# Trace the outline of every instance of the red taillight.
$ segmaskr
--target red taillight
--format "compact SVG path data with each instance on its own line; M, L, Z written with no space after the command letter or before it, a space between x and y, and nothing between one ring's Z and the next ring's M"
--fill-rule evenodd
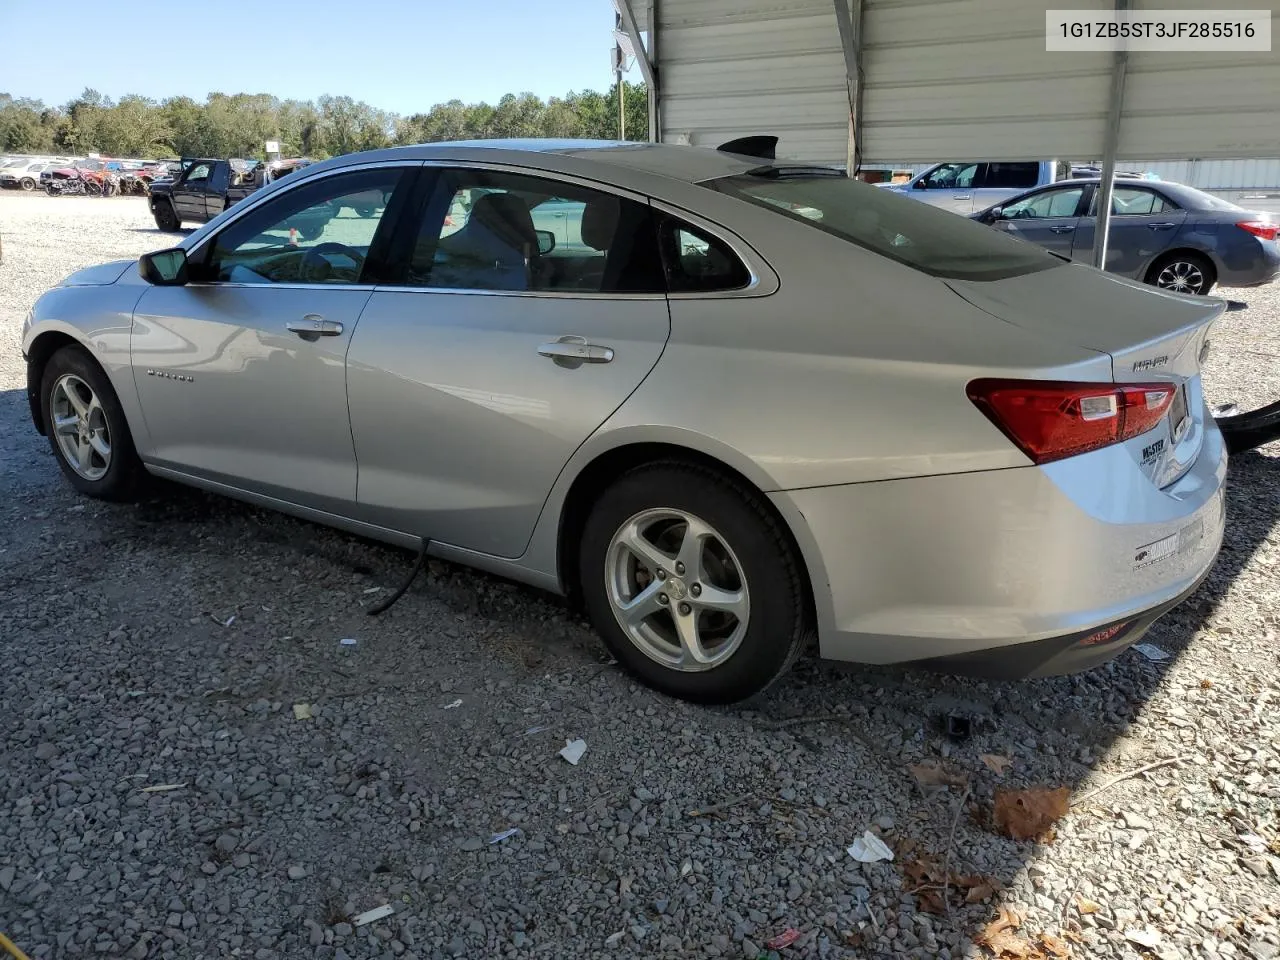
M1262 220L1264 221L1245 221L1236 223L1237 227L1264 240L1275 241L1280 233L1280 223Z
M981 379L970 382L966 392L973 403L1035 463L1040 464L1069 457L1131 439L1155 427L1170 407L1177 387L1171 383L1116 384L1055 381Z

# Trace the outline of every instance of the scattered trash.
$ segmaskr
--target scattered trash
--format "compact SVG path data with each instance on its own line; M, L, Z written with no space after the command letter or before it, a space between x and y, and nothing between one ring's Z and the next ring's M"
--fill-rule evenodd
M529 736L549 730L551 727L544 725L539 725L528 728L525 732L525 736Z
M491 835L488 841L490 845L498 844L520 833L520 829L514 827Z
M856 840L847 849L848 854L856 860L863 863L872 863L889 860L893 860L893 852L886 846L882 840L870 831L866 831L862 837Z
M457 708L463 705L463 701L461 698L459 698L443 706L442 709L448 710Z
M909 765L908 769L921 787L926 788L948 786L963 787L968 785L968 774L961 772L948 770L937 764Z
M216 623L224 627L229 627L236 621L236 615L232 615L224 621L210 614L210 618Z
M28 960L27 955L11 940L2 933L0 933L0 950L17 960Z
M691 860L686 860L681 864L680 875L683 878L689 876L693 871L693 866Z
M380 592L383 588L379 586L368 588L362 592L367 595Z
M1153 949L1160 945L1162 941L1162 937L1160 933L1150 928L1127 930L1124 935L1126 940L1140 945L1149 949Z
M778 950L786 948L800 938L801 934L799 930L795 928L788 928L781 933L765 941L764 946L771 950Z
M1003 776L1007 769L1012 763L1011 758L1002 755L986 754L981 754L980 759L988 768L998 776Z
M945 730L948 737L955 742L961 742L970 738L972 725L969 717L954 714L945 716Z
M385 918L392 915L395 912L393 907L389 904L388 904L369 910L355 916L351 921L354 926L359 927Z
M1149 661L1163 661L1170 658L1170 654L1153 644L1145 643L1134 645L1132 649L1140 654Z
M1056 789L1038 788L1023 790L996 790L994 797L993 824L998 831L1016 840L1035 840L1045 843L1051 843L1055 837L1054 824L1068 812L1071 789L1065 786Z
M353 646L357 645L357 639L353 638L344 638L340 640L340 645L345 646Z
M576 766L587 749L587 744L583 739L566 740L566 745L559 751L559 755L572 765Z
M141 788L141 792L154 793L168 792L184 788L189 784L185 783L175 783L151 785Z
M312 709L310 703L296 703L292 705L293 714L296 720L305 720L313 718Z

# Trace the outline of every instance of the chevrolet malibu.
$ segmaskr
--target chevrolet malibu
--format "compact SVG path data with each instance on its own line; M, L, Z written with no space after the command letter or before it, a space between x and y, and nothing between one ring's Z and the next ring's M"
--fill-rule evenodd
M23 330L31 412L71 485L91 497L126 499L154 474L577 597L614 656L645 683L675 696L708 703L741 700L771 685L814 635L823 657L870 663L922 662L946 670L1012 678L1075 671L1113 658L1202 581L1223 537L1224 445L1203 400L1199 367L1223 302L1162 291L1093 270L969 221L824 169L701 147L559 141L489 141L399 148L326 160L252 195L167 250L78 272L39 299ZM366 218L345 201L376 194L384 201ZM314 240L295 227L331 210Z

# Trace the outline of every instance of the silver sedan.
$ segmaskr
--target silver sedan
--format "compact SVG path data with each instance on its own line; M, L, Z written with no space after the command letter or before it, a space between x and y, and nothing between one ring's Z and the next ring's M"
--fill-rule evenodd
M166 251L79 271L39 299L24 329L31 413L71 484L91 497L130 498L149 475L165 477L578 597L614 656L644 682L678 697L707 702L737 701L769 686L814 636L823 657L873 663L920 661L951 670L1019 677L1077 670L1117 655L1204 578L1222 542L1225 448L1201 395L1200 364L1223 302L1155 290L1060 258L970 221L825 170L708 149L668 145L492 141L389 149L322 162L254 194ZM324 221L311 240L297 226Z

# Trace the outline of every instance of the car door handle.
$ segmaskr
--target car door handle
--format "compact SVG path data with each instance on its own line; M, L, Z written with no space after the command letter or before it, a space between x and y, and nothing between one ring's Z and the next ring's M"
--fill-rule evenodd
M959 201L963 201L972 199L970 195L955 195L952 200Z
M286 329L305 339L314 339L321 336L337 336L343 333L343 326L341 322L325 320L320 316L312 314L305 316L299 321L291 321L286 324Z
M555 341L544 343L538 347L538 355L556 360L575 361L589 363L608 363L614 359L614 350L609 347L588 343L583 337L573 336L564 336Z
M1075 229L1075 225L1054 225L1049 228L1052 232L1059 234L1067 233L1071 232Z
M1148 224L1148 228L1152 230L1163 230L1172 228L1177 224L1170 222L1162 222L1160 223L1154 223Z

